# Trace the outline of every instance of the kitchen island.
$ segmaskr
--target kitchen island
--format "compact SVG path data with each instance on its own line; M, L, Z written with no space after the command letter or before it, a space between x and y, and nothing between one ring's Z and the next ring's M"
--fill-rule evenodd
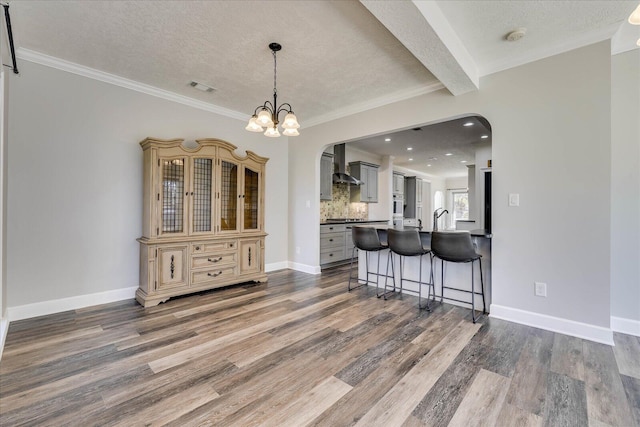
M471 294L463 291L471 291L471 263L459 263L444 262L444 280L446 288L454 288L464 290L460 291L445 288L444 292L445 302L470 308L471 300ZM491 234L485 230L473 230L469 231L449 231L453 232L469 232L477 252L482 256L482 265L486 308L488 313L491 300ZM405 257L403 278L417 281L419 276L419 257ZM380 266L381 274L385 274L389 253L388 249L377 253L371 253L369 261L370 269L374 271L377 261L376 257L380 255ZM442 284L441 280L442 266L441 260L435 258L433 265L434 269L435 289L438 302L442 291ZM366 276L365 252L360 251L358 258L358 274L359 282L363 283ZM416 227L403 227L375 226L381 242L387 243L387 232L388 228L403 229L416 229ZM419 230L420 237L424 247L431 247L431 231ZM423 257L423 282L429 282L429 257ZM403 288L413 295L418 291L418 284L406 280L403 284ZM474 262L475 286L476 293L480 290L479 264ZM379 284L382 288L386 279L391 287L392 283L391 267L389 267L388 279L383 276L379 277ZM481 295L475 295L475 304L476 310L482 310L482 299ZM399 256L393 256L395 272L399 272ZM423 285L422 294L427 296L427 286ZM395 287L399 287L398 280Z

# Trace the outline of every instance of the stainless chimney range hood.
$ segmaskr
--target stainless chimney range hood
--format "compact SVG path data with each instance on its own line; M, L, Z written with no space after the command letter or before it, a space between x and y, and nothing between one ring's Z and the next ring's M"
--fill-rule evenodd
M343 144L338 144L334 146L334 164L337 170L337 172L333 174L333 183L345 184L358 186L364 184L364 182L359 180L356 178L351 176L346 173L345 146L344 142Z

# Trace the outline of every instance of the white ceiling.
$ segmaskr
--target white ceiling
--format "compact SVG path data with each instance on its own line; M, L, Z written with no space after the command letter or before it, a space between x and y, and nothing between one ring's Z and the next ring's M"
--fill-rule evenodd
M216 107L234 117L248 117L256 107L272 96L273 59L267 45L274 40L284 46L278 54L278 100L293 105L304 132L304 128L352 113L446 87L454 95L474 90L482 90L478 79L483 75L613 37L620 51L635 47L634 32L625 21L638 1L556 1L484 1L341 0L337 1L47 1L16 0L9 2L13 31L19 59L66 67L88 75L107 75L110 82L131 81L194 101L194 105ZM504 40L505 33L520 27L527 28L527 35L516 43ZM213 93L200 92L188 85L193 79L216 88Z
M491 133L490 124L482 117L463 117L439 123L420 126L405 130L371 137L346 143L350 147L384 156L388 155L394 157L393 164L409 169L441 177L448 177L467 176L467 165L474 165L476 148L491 146ZM463 126L470 122L471 126Z

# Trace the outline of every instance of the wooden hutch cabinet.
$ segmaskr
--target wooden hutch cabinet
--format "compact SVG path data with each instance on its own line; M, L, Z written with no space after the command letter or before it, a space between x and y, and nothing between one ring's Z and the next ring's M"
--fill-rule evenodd
M235 146L222 140L210 139L197 140L197 148L184 148L182 139L164 140L148 138L140 142L144 154L143 205L143 235L138 240L140 244L140 283L136 295L137 301L145 307L156 305L174 296L250 281L267 281L264 269L264 187L265 165L268 159L249 151L242 157L235 154Z

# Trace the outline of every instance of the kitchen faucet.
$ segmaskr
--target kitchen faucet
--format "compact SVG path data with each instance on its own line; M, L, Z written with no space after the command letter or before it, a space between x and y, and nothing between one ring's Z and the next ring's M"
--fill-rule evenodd
M448 210L444 209L443 211L438 214L438 211L444 208L439 208L435 210L433 214L433 231L438 231L438 220L443 214L448 213Z

